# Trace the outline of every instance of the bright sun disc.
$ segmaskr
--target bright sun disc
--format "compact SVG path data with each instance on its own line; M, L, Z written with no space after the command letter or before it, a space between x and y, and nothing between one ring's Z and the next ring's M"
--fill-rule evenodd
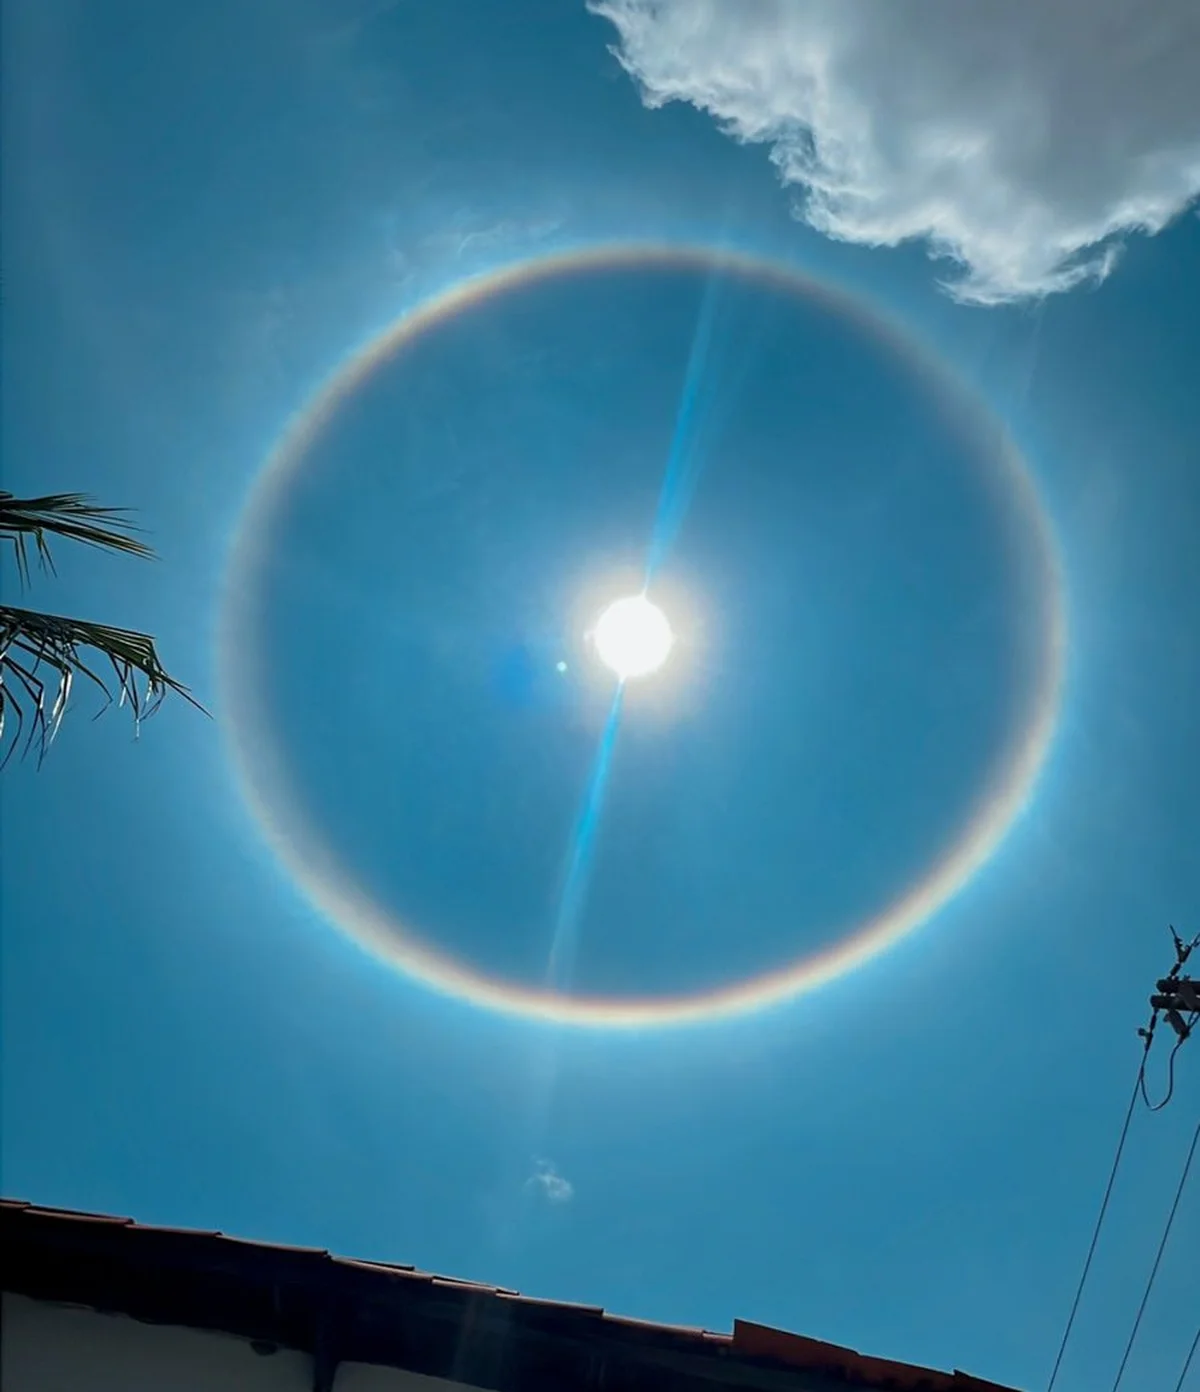
M668 620L661 609L640 594L617 600L604 610L597 623L594 636L596 647L601 659L623 680L646 675L660 667L669 655L674 639Z

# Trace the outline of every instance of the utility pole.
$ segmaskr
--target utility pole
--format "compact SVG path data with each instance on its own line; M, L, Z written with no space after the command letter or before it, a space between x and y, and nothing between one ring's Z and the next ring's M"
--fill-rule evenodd
M1180 1039L1186 1039L1193 1029L1184 1018L1185 1013L1193 1015L1200 1013L1200 984L1189 977L1181 977L1176 979L1164 978L1157 983L1159 994L1151 996L1150 1003L1154 1009L1161 1010Z
M1171 931L1176 954L1176 962L1167 976L1157 981L1155 993L1150 996L1152 1015L1148 1027L1139 1030L1139 1034L1145 1041L1148 1050L1159 1016L1165 1017L1177 1036L1178 1045L1188 1039L1200 1018L1200 982L1182 972L1193 950L1200 945L1200 935L1188 943L1184 942L1172 925Z

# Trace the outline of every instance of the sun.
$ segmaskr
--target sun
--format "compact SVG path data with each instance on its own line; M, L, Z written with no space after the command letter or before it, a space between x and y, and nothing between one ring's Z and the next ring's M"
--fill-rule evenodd
M661 667L669 655L675 640L671 627L663 611L641 594L615 600L601 613L594 631L594 640L599 657L623 681L648 675Z

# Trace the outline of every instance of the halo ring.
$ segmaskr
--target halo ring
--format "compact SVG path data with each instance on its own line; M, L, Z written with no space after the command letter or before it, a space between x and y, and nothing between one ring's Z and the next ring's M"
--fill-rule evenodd
M696 245L632 242L586 246L516 262L458 282L409 310L345 359L285 428L254 481L234 530L225 572L217 632L217 672L228 750L238 786L269 848L312 906L366 950L437 992L507 1015L562 1025L625 1030L702 1023L779 1005L851 971L924 924L964 887L990 858L1031 798L1054 736L1065 673L1066 617L1056 539L1026 462L974 394L906 332L844 291L816 281L791 266L744 253ZM914 363L942 397L996 436L979 454L1001 472L1010 503L1029 542L1039 604L1036 671L1019 721L965 822L920 877L833 945L749 978L689 994L617 997L580 994L498 980L436 949L364 890L287 795L286 758L272 737L262 694L253 596L269 547L273 519L316 438L372 372L431 328L496 296L558 275L647 267L710 269L719 267L807 298L849 318Z

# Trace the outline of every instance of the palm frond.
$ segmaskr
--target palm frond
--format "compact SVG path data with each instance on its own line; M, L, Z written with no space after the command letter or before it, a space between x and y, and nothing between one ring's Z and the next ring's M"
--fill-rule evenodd
M153 550L131 533L137 529L127 519L125 509L101 506L83 493L61 493L29 498L20 498L0 489L0 537L13 542L20 578L29 581L28 545L32 542L41 564L53 571L49 537L59 537L144 558L153 557Z
M114 702L130 707L136 727L157 709L169 691L176 693L203 711L186 687L170 676L162 665L153 639L145 633L0 605L0 749L5 763L23 741L26 752L36 746L40 763L56 735L77 677L96 687L102 697L101 711Z

